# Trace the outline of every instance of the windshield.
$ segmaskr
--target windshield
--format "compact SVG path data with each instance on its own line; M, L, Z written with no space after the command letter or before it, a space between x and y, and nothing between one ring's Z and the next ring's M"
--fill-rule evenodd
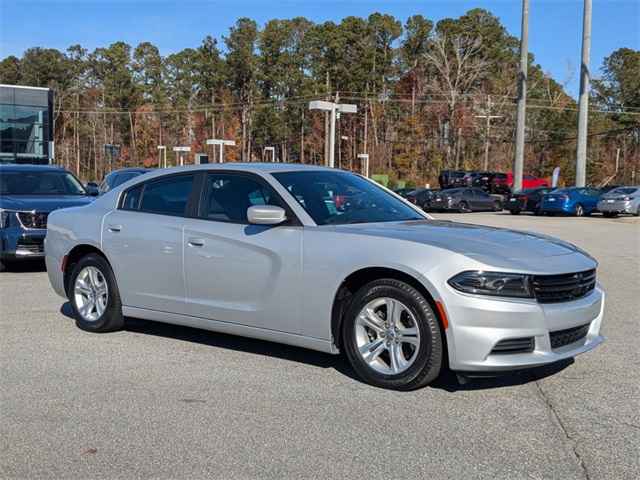
M634 194L638 189L630 187L626 187L624 188L617 188L609 192L609 194L618 194L627 195Z
M336 171L299 171L272 174L294 197L318 225L335 225L376 222L385 222L415 220L422 220L426 218L409 206L373 183L357 175L346 172Z
M0 177L0 195L85 195L87 194L83 186L70 172L46 171L35 172L31 171L4 171Z

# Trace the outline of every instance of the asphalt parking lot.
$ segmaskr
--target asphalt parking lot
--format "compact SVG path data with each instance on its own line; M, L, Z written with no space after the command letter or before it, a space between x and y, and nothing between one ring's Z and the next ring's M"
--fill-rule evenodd
M446 375L433 386L410 393L385 391L358 382L343 358L275 344L130 319L124 332L91 335L76 328L67 305L51 291L42 264L29 265L19 271L0 273L0 478L8 478L364 478L437 478L628 479L640 477L640 357L638 343L640 312L640 218L571 218L479 213L434 217L528 230L554 235L583 247L600 261L599 276L608 294L603 333L609 340L597 350L554 368L493 380L476 380L461 386L453 375Z

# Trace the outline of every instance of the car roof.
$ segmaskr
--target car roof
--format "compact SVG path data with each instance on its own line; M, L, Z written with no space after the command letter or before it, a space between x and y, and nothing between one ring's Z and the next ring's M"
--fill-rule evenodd
M21 172L31 172L48 171L65 172L66 170L62 167L54 165L46 165L24 164L0 164L0 170L6 172L10 171Z
M288 163L261 163L257 162L251 163L231 162L219 164L217 163L182 166L163 169L151 169L150 172L156 173L156 172L164 174L208 170L220 170L239 171L269 173L287 172L298 171L324 171L328 172L343 171L338 169L320 166L312 165Z

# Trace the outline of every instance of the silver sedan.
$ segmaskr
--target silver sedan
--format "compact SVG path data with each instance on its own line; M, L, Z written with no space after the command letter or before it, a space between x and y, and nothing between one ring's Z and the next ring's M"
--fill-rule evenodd
M627 187L618 187L603 195L600 199L597 205L597 209L605 216L609 217L613 217L619 214L632 214L636 216L640 216L640 186L629 186Z
M288 164L227 164L176 168L147 173L112 190L88 206L55 211L50 216L45 248L48 275L55 291L71 303L79 327L95 333L120 329L128 316L269 340L335 354L344 353L361 379L381 387L406 390L422 387L436 378L445 364L457 372L500 372L552 363L591 350L604 340L600 334L605 295L596 278L597 261L577 247L554 238L528 233L434 220L408 202L366 178L339 170Z

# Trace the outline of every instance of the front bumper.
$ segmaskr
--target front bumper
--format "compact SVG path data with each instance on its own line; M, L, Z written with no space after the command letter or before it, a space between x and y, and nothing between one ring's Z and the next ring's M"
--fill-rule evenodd
M597 207L600 212L615 213L626 213L630 214L634 213L632 201L616 201L612 202L604 201L599 201Z
M605 340L600 334L604 311L605 293L598 284L595 289L585 297L569 302L541 304L534 300L499 300L473 295L460 294L452 290L445 303L449 318L449 327L446 332L449 350L450 365L452 370L485 372L511 370L535 367L574 357L579 354L592 350ZM526 353L499 354L492 351L501 340L531 337L535 340L533 351ZM572 343L554 348L552 347L550 333L589 324L586 336Z
M0 230L0 259L13 261L31 259L39 259L44 258L44 239L46 235L46 229L26 229L19 227L12 227Z

